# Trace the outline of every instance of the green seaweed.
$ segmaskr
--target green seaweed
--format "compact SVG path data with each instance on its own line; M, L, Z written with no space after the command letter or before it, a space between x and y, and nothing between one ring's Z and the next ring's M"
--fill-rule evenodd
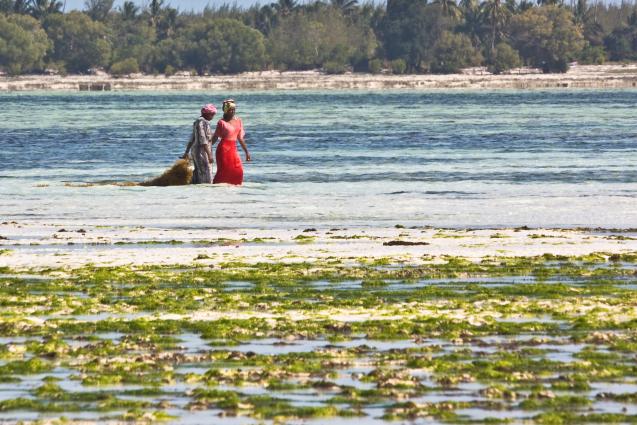
M28 271L5 270L10 277L0 280L0 333L10 341L0 345L0 381L21 383L29 375L48 374L27 396L3 401L0 409L58 413L86 411L115 412L120 420L143 421L164 420L167 399L182 397L189 401L181 416L191 409L220 409L224 415L246 415L256 420L284 420L363 415L367 406L383 406L385 420L429 419L452 423L499 423L508 421L486 417L479 420L461 410L474 408L504 412L525 411L536 423L634 422L632 415L600 414L588 410L596 399L633 404L635 394L593 393L594 383L637 382L637 370L633 360L637 339L632 285L637 257L634 253L594 253L583 256L485 257L478 260L451 256L426 256L411 264L398 256L335 258L302 261L249 263L234 257L214 266L196 265L97 267L91 265L72 270L37 271L48 279L30 279ZM301 391L330 395L307 408L290 401L286 395ZM453 394L465 385L477 385L476 401L458 402ZM447 399L438 403L420 403L419 398L431 393ZM65 391L60 379L87 387L80 391ZM164 385L194 385L192 392L165 390ZM576 351L562 357L554 355L573 344L582 344ZM311 343L319 345L308 352L293 353L296 347ZM264 388L268 395L254 396L241 388ZM70 378L50 375L60 370L70 370ZM262 343L274 352L258 351ZM349 372L364 364L365 372Z

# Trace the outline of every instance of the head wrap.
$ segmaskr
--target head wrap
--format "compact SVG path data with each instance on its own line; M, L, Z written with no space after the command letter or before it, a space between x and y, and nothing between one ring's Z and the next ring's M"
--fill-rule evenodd
M205 104L201 109L201 114L204 115L209 115L216 114L217 110L215 106L212 104Z
M226 99L225 101L224 99L222 106L224 114L225 113L226 113L232 109L236 109L236 105L234 99Z

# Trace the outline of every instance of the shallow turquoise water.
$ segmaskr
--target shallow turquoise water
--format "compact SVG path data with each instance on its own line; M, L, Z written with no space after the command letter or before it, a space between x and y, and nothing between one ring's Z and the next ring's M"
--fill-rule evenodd
M506 226L576 226L637 227L637 115L637 91L554 91L319 92L167 93L53 93L0 94L0 217L7 219L83 223L136 224L170 226L222 226L359 225ZM200 104L212 101L217 104L227 95L237 99L254 162L246 166L246 183L243 187L201 186L170 188L118 187L114 186L70 187L64 183L142 180L160 173L182 153Z

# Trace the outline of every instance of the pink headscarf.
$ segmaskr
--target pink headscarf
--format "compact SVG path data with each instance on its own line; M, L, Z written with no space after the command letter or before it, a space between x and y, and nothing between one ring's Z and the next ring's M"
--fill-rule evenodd
M215 106L212 104L205 104L201 109L201 114L204 115L209 115L216 114L217 110Z

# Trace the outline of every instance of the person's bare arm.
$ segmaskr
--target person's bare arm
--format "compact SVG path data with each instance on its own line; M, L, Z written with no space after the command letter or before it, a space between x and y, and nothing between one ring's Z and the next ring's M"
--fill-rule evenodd
M244 139L245 131L244 133L243 125L241 120L239 120L241 128L238 135L237 134L237 138L241 146L245 153L247 163L251 161L251 157L248 151L248 149Z
M248 151L247 145L246 144L242 133L241 132L238 136L238 140L241 146L245 153L247 163L251 161L251 157Z
M181 158L183 159L187 159L189 155L190 151L195 140L195 137L194 130L191 135L190 139L188 143L185 151Z

